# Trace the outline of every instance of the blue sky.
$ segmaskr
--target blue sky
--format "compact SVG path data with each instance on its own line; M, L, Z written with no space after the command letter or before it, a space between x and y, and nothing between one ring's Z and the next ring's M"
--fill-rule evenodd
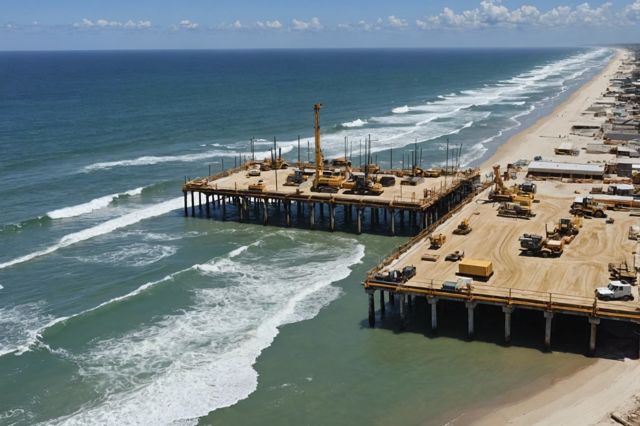
M323 0L319 1L291 0L250 1L246 0L128 0L0 0L0 50L217 48L362 47L537 46L598 44L633 42L640 40L640 0L591 2L553 0L537 1L493 0L396 1L368 0Z

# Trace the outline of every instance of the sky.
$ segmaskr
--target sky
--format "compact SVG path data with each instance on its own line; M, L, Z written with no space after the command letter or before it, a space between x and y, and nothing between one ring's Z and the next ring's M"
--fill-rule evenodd
M482 47L563 46L628 43L640 42L640 0L617 0L591 3L567 0L522 1L510 0L315 0L143 0L0 0L0 50L168 49L304 48L439 47Z

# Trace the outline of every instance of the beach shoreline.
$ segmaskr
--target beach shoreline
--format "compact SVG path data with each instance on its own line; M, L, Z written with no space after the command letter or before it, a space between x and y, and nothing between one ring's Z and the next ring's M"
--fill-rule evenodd
M510 424L515 425L548 424L596 424L601 425L618 424L610 418L611 413L626 412L635 406L635 395L640 394L640 371L635 360L628 359L620 360L599 358L589 365L559 376L543 377L533 383L526 385L507 396L498 398L494 403L475 408L449 421L449 425L471 424L480 425ZM579 122L583 111L606 90L610 79L621 65L625 51L617 48L616 53L602 70L576 90L548 114L523 130L512 136L480 165L482 172L490 171L493 164L505 165L521 159L531 159L538 154L545 158L554 157L553 148L561 141L581 139L568 134L573 123Z

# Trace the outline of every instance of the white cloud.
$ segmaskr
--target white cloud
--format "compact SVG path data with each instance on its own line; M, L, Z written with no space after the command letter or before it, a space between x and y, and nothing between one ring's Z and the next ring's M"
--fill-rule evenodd
M292 19L292 24L291 29L298 31L307 31L311 30L314 31L323 29L322 25L317 17L313 17L307 22L296 19Z
M268 21L257 21L256 24L257 27L263 29L281 29L282 27L282 23L278 20L270 21L266 20Z
M403 28L408 26L407 22L403 19L397 18L396 16L392 15L387 17L387 21L388 25L393 28Z
M441 13L416 20L416 26L420 29L426 30L437 29L475 29L495 27L502 27L511 28L531 26L604 25L611 22L611 2L606 2L596 8L585 2L574 7L564 6L557 6L543 13L535 5L523 5L514 9L510 9L499 0L482 0L478 8L466 10L458 13L449 8L445 7ZM640 0L636 1L640 9Z
M105 19L98 19L94 21L87 18L83 18L82 21L74 23L73 26L80 29L99 29L114 28L137 29L147 29L152 27L151 21L147 20L137 20L139 21L128 20L125 22L117 21L113 21ZM37 25L37 21L35 21L33 25Z
M199 28L200 24L187 19L182 19L184 20L181 20L178 26L178 27L182 29L193 30Z

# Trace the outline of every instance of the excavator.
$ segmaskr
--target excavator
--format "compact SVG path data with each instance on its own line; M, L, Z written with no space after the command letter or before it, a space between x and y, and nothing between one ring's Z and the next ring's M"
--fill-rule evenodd
M468 217L466 218L465 218L458 224L457 228L453 230L453 234L458 235L464 235L468 234L473 230L470 226L470 218Z
M318 103L314 105L315 125L315 173L312 187L312 191L319 192L337 193L342 186L345 179L343 174L339 172L324 171L324 160L321 149L320 134L320 128L319 115L322 104Z
M446 241L446 237L444 234L438 233L439 234L434 234L429 237L430 243L430 248L433 249L439 249Z
M500 165L493 165L494 179L494 186L489 195L489 200L496 202L507 202L516 203L530 208L535 197L533 192L523 192L516 184L512 187L508 187L505 185L500 173Z

